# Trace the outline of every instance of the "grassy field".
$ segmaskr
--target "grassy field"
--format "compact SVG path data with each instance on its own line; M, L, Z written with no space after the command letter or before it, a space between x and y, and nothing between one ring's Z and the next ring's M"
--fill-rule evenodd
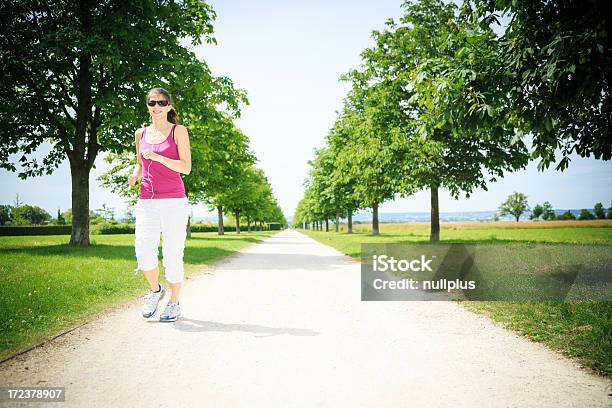
M0 306L3 318L0 322L0 361L78 325L109 308L132 300L146 292L148 285L141 271L135 271L134 235L95 235L91 237L92 245L86 249L68 246L69 236L0 237ZM195 274L201 266L218 260L274 234L274 232L228 233L223 236L212 233L194 233L186 244L184 260L186 277ZM160 280L163 279L163 266L160 258Z
M583 365L603 375L612 375L612 302L568 302L548 301L544 302L462 301L462 305L472 311L484 314L535 341L542 342L566 355L574 357ZM486 223L441 223L441 241L480 244L499 244L521 242L588 244L612 244L612 221L608 220L592 221L569 221L514 223L510 222ZM429 223L408 223L404 224L380 224L380 236L371 236L371 224L354 225L354 234L347 234L345 224L340 233L320 231L300 230L318 241L327 244L360 261L360 243L394 243L427 242L429 238Z

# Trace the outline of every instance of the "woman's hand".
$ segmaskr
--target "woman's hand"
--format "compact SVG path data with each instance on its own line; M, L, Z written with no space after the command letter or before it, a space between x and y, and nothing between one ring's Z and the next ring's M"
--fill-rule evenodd
M138 178L138 176L134 174L131 174L128 178L128 184L131 186L133 186L136 182Z
M145 150L142 152L142 156L147 159L160 162L162 156L156 153L151 150Z

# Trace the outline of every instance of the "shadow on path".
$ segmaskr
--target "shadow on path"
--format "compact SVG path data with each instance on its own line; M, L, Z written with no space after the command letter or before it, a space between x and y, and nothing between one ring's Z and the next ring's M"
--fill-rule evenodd
M295 328L271 327L249 324L229 324L211 321L193 319L180 316L179 320L173 323L174 327L185 332L208 332L212 331L223 332L228 332L237 331L261 334L263 335L255 337L267 337L285 334L297 336L315 336L320 333L314 330ZM153 323L168 324L154 320L150 320L149 323Z

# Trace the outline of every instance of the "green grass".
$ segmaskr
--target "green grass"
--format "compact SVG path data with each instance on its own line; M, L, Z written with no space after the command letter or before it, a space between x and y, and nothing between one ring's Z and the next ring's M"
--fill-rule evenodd
M502 323L508 328L516 331L535 341L544 343L553 349L575 358L583 365L603 375L609 376L612 372L612 302L461 302L468 309L488 316L494 320Z
M468 309L485 315L496 321L501 322L508 328L516 331L535 341L540 342L568 356L576 358L580 364L606 376L612 375L612 301L568 302L553 301L539 302L476 301L463 301L460 303ZM500 244L520 241L529 242L584 244L612 244L612 229L610 225L573 228L561 225L557 229L548 224L541 228L531 225L526 228L503 228L493 224L464 223L460 224L442 224L441 242L461 242L475 244ZM381 224L381 235L373 236L362 227L353 234L306 230L300 230L320 242L327 244L361 262L360 243L396 243L427 242L429 237L429 224L408 226L404 224Z
M134 235L96 235L91 237L92 245L86 248L68 246L69 236L46 236L0 237L0 305L3 315L0 325L0 361L87 321L99 313L143 295L149 287L141 271L135 271ZM223 236L212 233L193 233L191 238L187 240L184 257L186 278L195 274L201 266L218 260L274 234L275 232L227 233ZM160 251L160 279L164 277Z
M531 227L527 228L497 228L494 223L483 225L479 223L466 228L464 222L455 226L451 224L442 226L441 233L441 241L446 242L485 243L498 243L519 241L524 242L592 244L605 243L612 243L612 227L583 227L577 228L565 227L553 228L549 226L540 228ZM395 243L424 242L429 240L429 226L420 223L412 228L406 228L406 224L380 224L381 235L374 236L364 230L362 226L355 227L353 234L306 230L303 230L314 238L318 239L335 247L342 252L356 259L360 259L360 244L364 242L381 243Z

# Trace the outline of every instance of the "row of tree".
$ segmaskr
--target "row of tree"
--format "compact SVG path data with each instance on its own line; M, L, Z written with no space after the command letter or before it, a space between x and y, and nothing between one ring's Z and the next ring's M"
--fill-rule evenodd
M541 220L572 220L577 218L572 212L568 210L561 214L556 215L549 202L545 202L541 205L538 204L531 210L530 219L535 220L539 220L541 216ZM587 209L581 209L577 219L581 220L608 219L612 219L612 206L607 209L606 211L602 203L596 203L592 212Z
M70 209L66 211L62 212L58 209L56 217L52 217L44 208L27 204L23 204L18 206L6 205L0 205L0 226L11 225L46 225L50 224L55 225L66 225L71 223L72 219L72 213ZM90 210L89 223L93 225L106 222L113 223L117 223L113 215L109 216L101 209L97 210Z
M5 123L0 129L0 167L15 172L22 178L51 174L66 157L70 164L72 187L72 232L70 244L89 246L89 174L99 154L110 153L109 159L118 167L102 182L116 186L126 181L116 179L126 167L135 163L134 152L134 130L147 123L148 116L143 97L150 88L162 86L174 95L182 123L189 128L194 150L192 172L185 180L189 186L188 196L192 204L206 199L221 211L227 207L239 214L246 208L251 219L280 222L284 220L263 174L253 167L254 158L247 148L248 140L232 124L247 100L245 92L235 87L229 78L213 76L206 63L198 59L190 47L205 43L215 43L212 23L216 16L211 6L202 1L172 2L144 2L112 0L102 2L65 0L54 2L23 1L19 2L0 2L0 13L3 17L3 31L0 43L0 53L3 57L3 68L0 72L0 98L11 103L0 104L0 115ZM258 191L241 200L235 198L246 179ZM45 141L51 144L51 151L41 160L32 155ZM183 45L182 39L190 40L191 46ZM20 155L17 164L11 155ZM254 196L258 197L257 205L253 204Z
M551 203L547 201L541 205L537 204L531 209L528 203L528 198L524 193L514 192L500 205L499 210L493 217L496 222L500 216L504 216L511 215L518 222L523 214L530 212L529 218L532 220L575 220L576 216L569 210L559 215L556 214ZM581 209L578 218L580 220L607 219L612 219L612 205L607 211L607 215L602 203L596 203L592 212L587 209Z
M352 85L334 124L326 137L326 147L316 150L303 197L297 207L293 221L295 225L329 222L330 218L348 217L351 232L351 214L358 209L371 208L373 213L372 234L378 234L378 206L386 200L409 196L422 189L429 189L431 194L431 241L438 241L440 236L438 190L444 187L455 199L494 182L506 172L524 169L530 159L540 159L538 167L541 171L556 162L556 170L562 171L569 165L571 153L610 161L612 154L610 122L612 103L609 80L611 64L609 5L604 1L590 0L587 7L575 2L557 2L522 0L493 1L483 0L465 1L462 6L437 0L418 0L403 3L404 14L399 21L389 20L386 29L373 32L375 46L362 51L362 65L342 77ZM500 27L500 15L510 18L506 26ZM530 149L524 140L526 134L531 135Z
M45 224L52 220L51 215L44 209L40 207L25 204L18 207L14 207L10 205L0 205L0 226L5 226L6 224L15 225L40 225Z
M72 212L71 208L63 212L58 208L55 219L43 208L27 204L22 201L20 195L17 193L12 205L8 204L0 205L0 226L11 225L44 225L48 224L61 225L71 224L72 220ZM100 209L94 210L90 210L90 224L96 224L106 222L116 223L114 208L110 207L103 203ZM128 212L122 221L132 224L135 220L132 213L128 208Z

